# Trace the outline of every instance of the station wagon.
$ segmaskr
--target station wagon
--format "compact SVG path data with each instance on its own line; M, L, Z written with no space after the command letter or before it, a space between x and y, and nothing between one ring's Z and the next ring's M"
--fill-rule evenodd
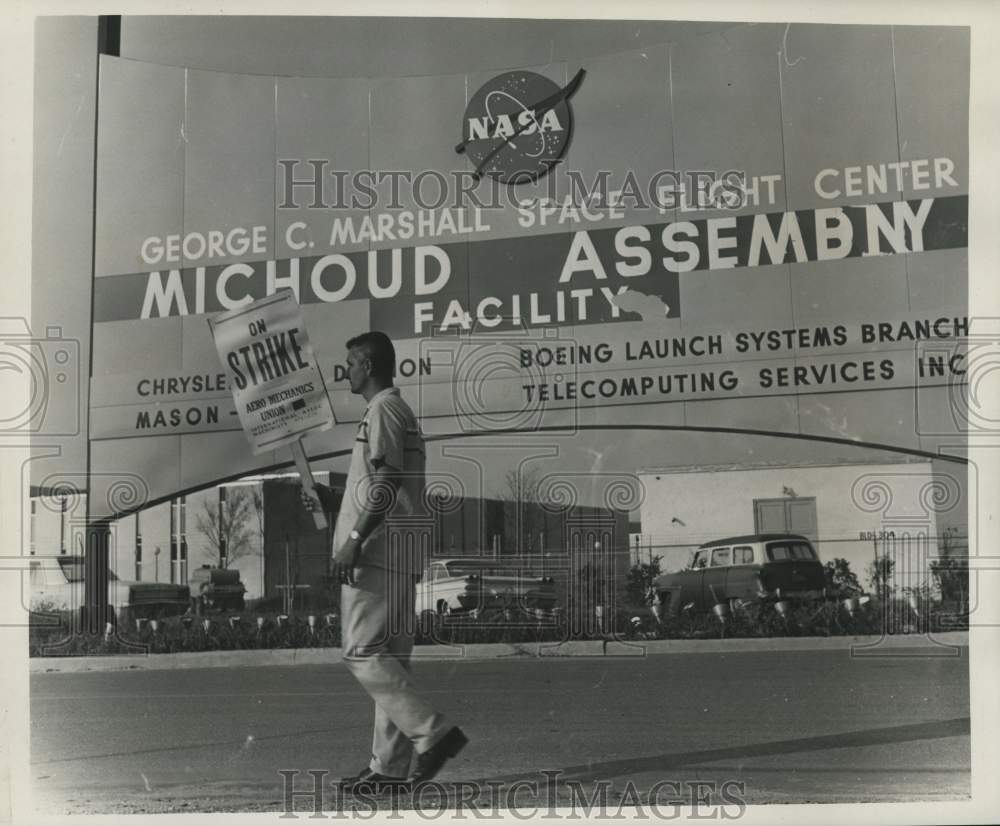
M715 604L739 601L749 602L785 599L791 600L818 599L825 597L825 579L823 566L815 549L806 537L795 534L756 534L726 538L705 543L693 552L690 562L684 570L664 574L656 578L654 587L664 614L676 612L686 605L697 611L710 611Z

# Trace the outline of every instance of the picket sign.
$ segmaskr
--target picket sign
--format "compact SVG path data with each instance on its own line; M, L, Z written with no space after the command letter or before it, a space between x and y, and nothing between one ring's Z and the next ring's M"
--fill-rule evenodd
M310 432L328 429L334 422L333 411L307 335L300 307L292 290L285 289L246 305L226 311L208 320L219 357L225 369L239 419L255 455L290 446L305 492L315 504L312 514L316 529L326 529L327 523L303 445L303 437Z

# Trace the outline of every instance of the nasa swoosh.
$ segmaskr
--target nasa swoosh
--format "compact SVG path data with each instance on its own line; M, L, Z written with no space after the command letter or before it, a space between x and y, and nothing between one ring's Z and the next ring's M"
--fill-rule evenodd
M551 109L574 94L582 81L585 71L582 67L567 85L548 97L531 106L525 107L539 113L543 113ZM499 144L489 153L485 156L476 168L474 174L475 179L481 177L482 171L492 158L522 133L529 124L521 124L514 133ZM462 154L470 140L464 140L455 147L456 153Z

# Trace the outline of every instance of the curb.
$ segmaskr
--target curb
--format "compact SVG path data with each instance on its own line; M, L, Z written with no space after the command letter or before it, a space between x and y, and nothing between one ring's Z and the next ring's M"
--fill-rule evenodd
M574 641L559 643L441 645L413 647L412 662L431 661L463 662L490 659L554 659L574 657L633 658L653 655L831 650L851 650L856 656L923 656L952 657L961 656L959 648L969 646L968 632L944 632L938 635L741 638L724 640ZM37 657L29 659L29 673L66 673L240 667L271 667L298 665L328 665L342 662L342 650L338 648L278 649L145 654L125 656Z

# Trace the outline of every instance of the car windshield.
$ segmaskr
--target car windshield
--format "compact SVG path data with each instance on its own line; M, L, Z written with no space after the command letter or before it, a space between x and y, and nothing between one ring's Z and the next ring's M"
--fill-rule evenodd
M79 557L66 557L57 559L64 576L68 582L83 582L85 577L84 568L84 560ZM113 572L109 569L108 574L109 581L115 581L117 578Z
M767 548L768 557L771 561L794 560L815 560L816 556L815 552L808 543L800 542L780 542L768 544Z

